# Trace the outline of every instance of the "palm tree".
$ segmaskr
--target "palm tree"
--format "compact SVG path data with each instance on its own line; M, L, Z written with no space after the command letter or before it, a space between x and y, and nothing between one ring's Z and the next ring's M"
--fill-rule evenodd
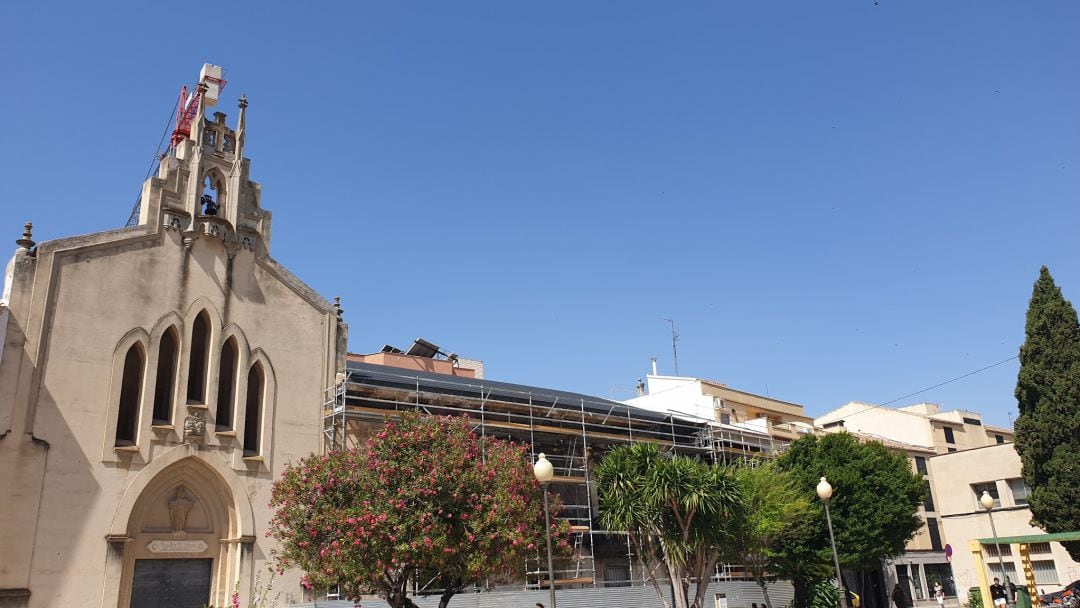
M674 608L701 608L705 599L705 593L723 546L733 540L743 505L738 485L728 469L683 456L669 456L652 443L617 447L606 455L596 470L601 524L610 531L626 531L643 560L647 577L666 608L670 606L655 573L665 573L673 586ZM688 597L690 584L695 583L694 602L690 603Z

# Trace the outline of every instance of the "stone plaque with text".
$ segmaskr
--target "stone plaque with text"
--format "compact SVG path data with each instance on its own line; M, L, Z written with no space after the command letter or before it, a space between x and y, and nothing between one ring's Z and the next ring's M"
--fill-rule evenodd
M205 551L208 547L207 542L200 540L154 540L148 544L148 549L153 553L197 553Z

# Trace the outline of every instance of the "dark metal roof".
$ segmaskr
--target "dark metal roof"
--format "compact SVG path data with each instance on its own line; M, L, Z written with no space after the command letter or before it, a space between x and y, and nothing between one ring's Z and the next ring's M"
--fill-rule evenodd
M416 390L418 385L421 391L450 394L526 404L531 403L535 406L580 411L583 407L586 412L603 415L618 412L638 420L665 423L673 419L670 415L598 397L567 391L490 380L448 375L360 362L347 361L347 370L351 383ZM704 427L705 423L696 423L680 418L678 425Z

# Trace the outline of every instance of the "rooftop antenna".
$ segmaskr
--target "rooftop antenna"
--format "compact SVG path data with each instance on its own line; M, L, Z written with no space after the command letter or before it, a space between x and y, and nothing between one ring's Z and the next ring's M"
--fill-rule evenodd
M676 329L674 320L670 318L661 318L671 324L672 344L674 361L675 375L680 376L679 371L677 351L677 343L679 336Z

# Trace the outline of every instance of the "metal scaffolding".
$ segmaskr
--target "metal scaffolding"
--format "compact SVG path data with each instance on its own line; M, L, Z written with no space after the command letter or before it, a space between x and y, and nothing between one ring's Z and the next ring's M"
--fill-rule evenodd
M711 442L711 450L718 462L731 465L753 466L776 457L786 446L788 442L777 439L766 433L750 431L738 428L732 425L719 425L714 427L710 436Z
M597 397L455 375L432 373L350 361L338 384L327 389L323 406L325 446L327 450L360 447L383 422L403 411L420 411L433 415L467 416L480 436L512 440L529 445L532 461L543 451L556 469L551 489L563 502L561 517L570 524L574 540L574 558L555 575L557 587L623 586L645 582L627 534L599 529L597 497L590 473L596 458L614 446L638 442L652 442L672 452L727 463L771 457L779 448L771 437L684 415L656 412ZM526 564L525 589L538 589L547 586L547 572L539 553ZM731 580L731 568L717 567L717 579ZM602 565L608 566L600 578L596 574Z

